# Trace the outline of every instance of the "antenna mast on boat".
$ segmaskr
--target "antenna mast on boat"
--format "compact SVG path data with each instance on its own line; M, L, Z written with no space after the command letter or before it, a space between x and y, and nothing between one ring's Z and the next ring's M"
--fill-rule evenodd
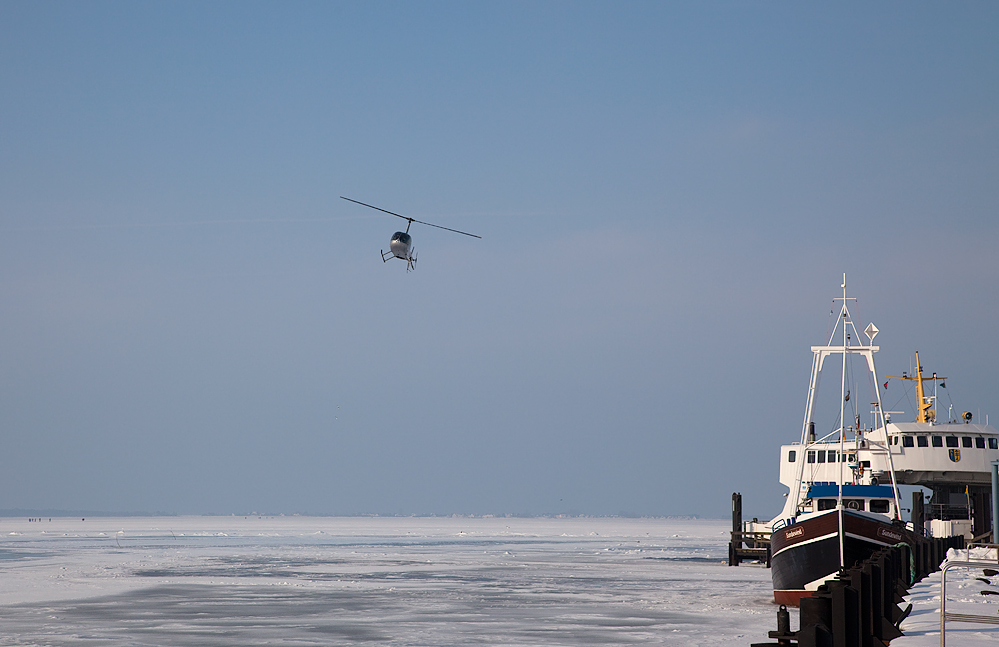
M840 427L838 432L840 437L839 460L842 464L845 438L846 366L846 354L851 353L861 354L865 359L875 385L879 384L873 356L880 349L872 343L879 330L871 323L864 331L871 344L851 346L850 341L855 337L859 341L859 335L848 308L848 301L857 299L847 297L846 286L846 273L841 284L844 296L833 299L843 301L836 325L832 330L826 346L812 346L813 358L811 377L800 442L803 449L815 444L813 415L820 376L825 359L830 355L839 353L843 355L841 391ZM900 504L895 473L888 440L885 415L880 390L875 388L877 399L875 403L877 417L874 432L880 431L880 438L872 439L871 450L879 444L886 456L895 504L895 515L899 518ZM798 465L793 493L797 500L796 509L800 509L808 490L803 486L806 461L801 461ZM837 505L842 516L842 501L843 467L841 463ZM843 327L842 345L833 345L840 323ZM841 562L843 557L841 543Z
M916 423L936 422L936 413L934 407L936 403L936 392L934 388L933 402L930 402L924 393L923 381L943 381L947 379L946 377L938 377L934 372L932 377L927 378L922 376L922 367L919 360L918 350L916 353L916 376L907 376L904 372L902 376L886 376L890 379L898 379L916 381L918 405Z
M848 298L846 291L846 274L844 273L841 287L843 291L843 305L841 315L843 322L843 344L841 386L839 444L838 457L839 469L837 499L837 504L839 535L840 567L845 569L845 537L843 515L843 453L845 438L845 407L846 399L847 349L849 340L848 325L852 326L847 305Z

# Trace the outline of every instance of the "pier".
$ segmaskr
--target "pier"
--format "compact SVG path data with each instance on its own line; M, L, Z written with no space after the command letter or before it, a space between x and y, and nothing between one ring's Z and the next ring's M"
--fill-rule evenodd
M903 635L899 627L912 610L911 603L904 610L899 606L912 585L940 569L940 565L950 548L961 549L965 546L964 536L919 540L914 546L903 544L882 549L866 560L840 572L833 578L825 581L812 596L801 599L798 632L790 631L790 617L786 607L782 605L777 614L777 630L768 633L777 642L753 643L750 647L774 647L795 645L802 647L883 647L893 639Z
M765 564L768 569L771 565L770 533L764 532L745 532L742 520L742 493L732 493L732 529L729 545L728 566L737 566L743 561L753 561Z

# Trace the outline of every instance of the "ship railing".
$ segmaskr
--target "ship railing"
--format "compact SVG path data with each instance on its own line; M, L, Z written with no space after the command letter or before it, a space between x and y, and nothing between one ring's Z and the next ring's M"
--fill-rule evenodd
M972 541L968 546L969 556L972 555L970 551L974 548L984 548L994 550L996 551L997 558L996 563L999 563L999 544L991 543L984 543ZM987 536L992 535L989 532Z
M925 507L929 510L932 518L947 520L965 520L970 519L969 511L971 507L967 504L931 504Z
M745 542L749 547L753 548L770 545L770 538L772 533L763 531L731 531L732 541L737 542Z
M941 568L940 613L940 647L946 647L946 621L963 622L999 625L999 617L992 615L986 615L955 613L946 611L946 579L947 573L951 568L962 567L990 568L995 566L995 562L989 561L973 560L944 562ZM996 545L970 544L969 549L974 546L983 546L996 547Z
M785 519L780 519L773 522L772 529L774 532L784 527L792 525L791 520Z

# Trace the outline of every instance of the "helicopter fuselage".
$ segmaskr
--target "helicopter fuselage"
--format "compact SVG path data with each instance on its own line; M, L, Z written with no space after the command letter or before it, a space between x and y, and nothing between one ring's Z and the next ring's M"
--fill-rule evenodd
M406 232L401 232L397 231L393 235L390 242L390 253L382 252L382 260L386 262L393 257L406 261L407 265L407 271L415 269L416 254L412 247L412 237Z
M411 248L412 238L408 233L396 231L393 235L390 242L390 250L393 255L398 258L409 261L411 258Z

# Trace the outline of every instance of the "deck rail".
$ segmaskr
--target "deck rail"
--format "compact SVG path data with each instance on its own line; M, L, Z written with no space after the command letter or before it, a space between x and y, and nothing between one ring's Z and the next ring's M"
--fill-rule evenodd
M999 563L999 544L978 542L973 541L973 542L968 544L969 555L970 557L970 550L974 548L980 548L995 549L997 552L997 563Z
M948 620L954 622L966 622L999 625L999 617L992 615L985 615L954 613L946 611L946 574L952 568L962 567L991 568L997 564L991 561L974 560L956 561L957 560L943 563L941 570L940 615L940 647L946 647L946 624ZM983 544L972 544L972 546L987 546ZM994 548L997 545L986 545Z

